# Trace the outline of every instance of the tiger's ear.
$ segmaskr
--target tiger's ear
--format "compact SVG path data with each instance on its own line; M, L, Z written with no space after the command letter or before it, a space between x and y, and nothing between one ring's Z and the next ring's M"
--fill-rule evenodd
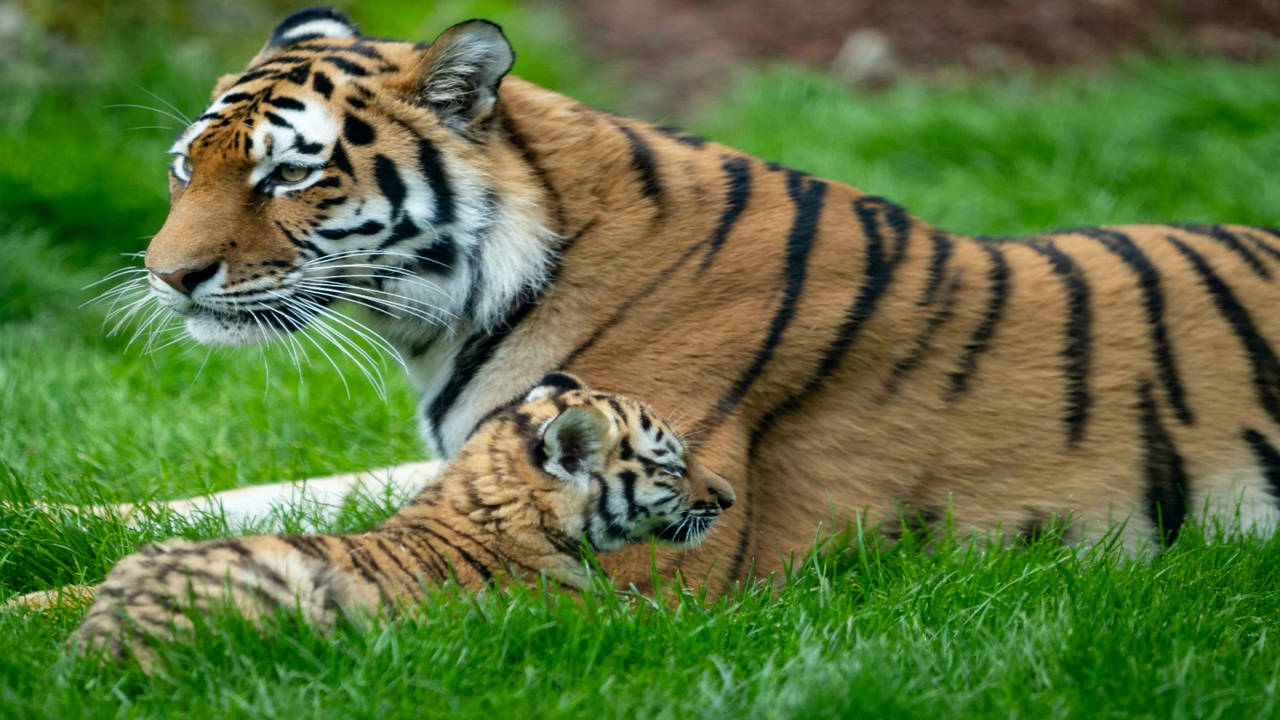
M489 21L476 19L459 23L444 31L428 48L415 70L413 101L434 111L444 125L457 132L465 134L490 116L497 99L499 83L514 64L515 54L501 27Z
M330 7L314 7L297 11L284 18L275 28L263 47L249 64L254 65L289 45L302 41L319 38L339 38L356 37L360 35L358 26L345 15Z
M545 397L559 394L566 391L583 389L583 384L579 379L570 374L558 371L549 373L540 380L537 386L530 391L523 401L527 403Z
M359 27L342 13L330 7L314 7L297 11L284 18L274 29L263 50L280 48L300 41L318 38L337 38L354 37L359 35Z
M598 410L589 406L575 406L567 409L543 425L541 432L541 440L544 460L543 470L568 482L578 484L585 488L590 479L592 473L601 469L612 446L612 428L607 418Z

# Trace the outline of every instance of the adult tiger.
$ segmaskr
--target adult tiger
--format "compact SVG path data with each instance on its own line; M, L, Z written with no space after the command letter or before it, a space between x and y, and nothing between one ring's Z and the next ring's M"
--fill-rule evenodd
M207 343L251 343L303 327L337 299L398 309L400 318L372 314L380 332L402 352L421 395L420 418L426 440L444 457L454 454L477 424L552 369L569 369L594 387L643 399L665 413L682 411L704 435L698 459L731 481L746 509L729 514L700 551L660 556L660 569L730 581L778 569L787 553L810 547L820 527L841 527L855 515L895 526L906 512L931 523L949 512L959 528L1033 533L1054 514L1073 514L1072 536L1091 537L1122 521L1127 541L1171 540L1201 507L1270 529L1280 513L1280 364L1268 340L1280 332L1275 275L1280 273L1280 233L1264 229L1200 225L1090 228L1016 239L958 237L931 227L888 201L685 134L603 113L506 74L515 56L498 26L478 19L452 27L429 45L371 39L335 11L314 8L286 17L244 73L222 78L210 106L173 145L171 214L145 255L156 299L185 316L189 334ZM648 556L624 553L609 560L626 581L646 582Z

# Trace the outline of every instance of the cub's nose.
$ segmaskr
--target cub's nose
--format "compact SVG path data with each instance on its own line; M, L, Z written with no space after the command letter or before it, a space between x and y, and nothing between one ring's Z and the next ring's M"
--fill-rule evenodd
M733 505L735 498L731 495L722 494L722 493L713 488L708 488L709 491L715 503L721 511L726 510Z
M200 285L214 276L220 267L220 261L216 261L202 268L184 268L170 272L161 272L151 271L155 276L177 291L190 296Z

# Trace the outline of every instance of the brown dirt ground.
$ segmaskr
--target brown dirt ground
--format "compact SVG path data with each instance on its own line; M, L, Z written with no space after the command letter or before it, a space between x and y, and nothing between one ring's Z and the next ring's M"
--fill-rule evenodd
M1252 62L1271 55L1280 44L1280 0L792 0L570 0L569 6L591 51L602 59L616 62L650 88L639 104L661 109L723 82L735 67L763 61L784 60L830 69L853 32L870 30L874 46L855 79L882 83L902 74L987 74L1023 70L1098 65L1125 54L1166 52L1199 53Z

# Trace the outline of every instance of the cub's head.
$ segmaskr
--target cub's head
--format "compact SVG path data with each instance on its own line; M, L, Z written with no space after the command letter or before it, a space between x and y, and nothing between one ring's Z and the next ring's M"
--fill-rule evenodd
M283 335L331 313L330 303L346 301L373 309L375 316L406 321L396 327L406 345L425 341L444 327L491 325L521 292L542 282L551 235L529 179L532 171L515 150L498 101L499 86L515 57L499 26L477 19L450 28L429 44L365 38L350 20L329 8L298 11L281 22L244 72L219 80L210 105L182 132L170 149L171 212L144 255L151 291L158 303L184 316L188 332L200 342L246 345Z
M736 499L732 487L721 477L692 460L679 434L649 407L627 397L589 391L574 377L555 372L544 379L519 406L500 413L480 426L453 462L454 466L484 465L474 468L499 479L497 487L483 488L489 508L498 505L506 492L516 490L520 497L532 497L545 527L574 542L584 537L596 551L612 551L632 542L655 538L678 545L693 546L701 542L714 521Z

